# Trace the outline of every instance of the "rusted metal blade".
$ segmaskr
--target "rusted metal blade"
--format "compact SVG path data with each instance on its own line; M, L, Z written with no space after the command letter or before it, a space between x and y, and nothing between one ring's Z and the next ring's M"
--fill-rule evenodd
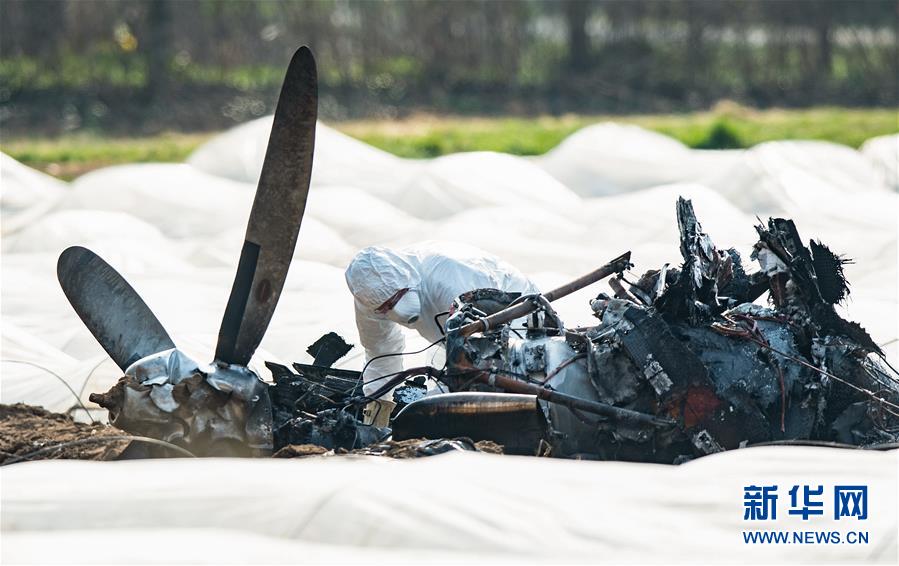
M135 361L155 353L176 347L155 315L137 293L116 270L93 252L85 248L76 246L64 250L58 259L57 274L61 286L70 303L88 329L113 360L123 371Z
M317 77L314 57L305 45L296 51L287 70L274 117L274 121L237 271L220 330L215 357L218 361L230 364L246 365L261 341L277 304L293 254L305 207L311 174L317 113Z
M535 455L543 438L548 438L548 429L546 420L535 395L487 392L456 392L428 396L413 402L402 409L394 418L391 424L393 440L403 440L413 438L449 438L468 437L475 441L490 440L503 445L503 453L510 454Z

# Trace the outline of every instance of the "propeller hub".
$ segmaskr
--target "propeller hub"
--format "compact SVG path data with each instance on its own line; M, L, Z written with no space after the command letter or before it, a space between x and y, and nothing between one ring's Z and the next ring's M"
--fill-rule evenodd
M269 454L272 449L272 413L268 387L258 376L246 367L215 362L207 365L200 365L176 347L142 358L128 367L123 378L106 394L91 396L91 400L110 410L110 423L130 433L159 438L182 446L197 455L220 456L252 456Z

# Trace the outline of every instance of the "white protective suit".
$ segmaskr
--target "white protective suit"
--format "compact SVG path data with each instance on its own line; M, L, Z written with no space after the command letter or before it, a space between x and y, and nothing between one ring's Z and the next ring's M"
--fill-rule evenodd
M456 298L462 293L479 288L493 288L508 292L537 293L538 288L513 266L477 248L462 244L429 241L395 250L377 246L366 248L358 253L346 270L346 282L355 299L356 321L361 343L366 353L366 362L380 355L403 352L406 343L400 325L417 330L430 343L443 337L442 327L447 317L439 318L441 326L434 320L436 315L447 312ZM367 381L403 370L403 356L391 356L373 361L366 369L362 379ZM374 311L400 290L410 289L389 312L379 314ZM365 393L370 394L383 384L383 380L365 384Z

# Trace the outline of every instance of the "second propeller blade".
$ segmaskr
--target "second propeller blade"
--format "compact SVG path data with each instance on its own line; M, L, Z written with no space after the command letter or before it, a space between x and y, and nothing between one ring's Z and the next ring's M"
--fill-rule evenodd
M317 113L317 78L315 62L310 50L304 46L297 50L291 61L281 90L255 200L250 215L246 236L232 289L220 329L215 359L229 364L246 365L262 340L280 296L293 254L305 208L311 175Z

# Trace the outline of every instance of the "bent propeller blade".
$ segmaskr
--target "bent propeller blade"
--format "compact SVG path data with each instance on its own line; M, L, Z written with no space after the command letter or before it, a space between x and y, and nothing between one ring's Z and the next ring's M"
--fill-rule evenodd
M310 50L304 45L295 52L286 73L276 110L257 191L250 215L247 231L231 293L222 322L215 355L216 361L245 366L260 343L270 321L282 290L295 247L306 203L311 174L317 113L317 76L314 58Z
M75 246L63 251L58 260L57 267L58 280L71 305L91 333L117 365L124 371L134 362L149 355L176 347L157 318L133 288L117 271L93 252L83 247Z

